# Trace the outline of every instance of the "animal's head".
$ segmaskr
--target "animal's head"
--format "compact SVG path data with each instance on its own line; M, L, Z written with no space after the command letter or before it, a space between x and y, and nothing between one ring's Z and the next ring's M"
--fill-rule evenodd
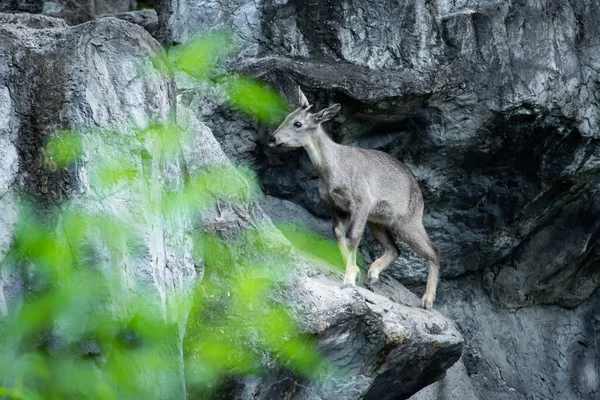
M300 88L298 88L299 96L299 107L287 116L283 122L276 131L272 133L269 139L269 143L270 147L279 148L292 148L303 147L309 142L311 134L324 122L333 118L339 111L341 107L340 104L336 104L319 112L315 113L311 112L311 106Z

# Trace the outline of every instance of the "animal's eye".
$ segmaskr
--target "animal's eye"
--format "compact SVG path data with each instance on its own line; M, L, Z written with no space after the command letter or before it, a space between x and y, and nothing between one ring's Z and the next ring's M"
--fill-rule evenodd
M302 127L302 123L301 123L297 121L293 123L294 127L298 128Z

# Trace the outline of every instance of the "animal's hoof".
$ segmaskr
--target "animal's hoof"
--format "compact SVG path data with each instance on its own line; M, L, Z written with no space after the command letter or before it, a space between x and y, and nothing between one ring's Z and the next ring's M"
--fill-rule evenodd
M422 303L421 301L422 308L429 310L433 308L433 299L426 298L428 297L426 296L425 295L422 299Z
M344 285L343 283L342 289L356 288L356 285L352 283L345 283Z
M377 277L369 277L368 284L371 285L376 284L374 283L378 282L379 278Z

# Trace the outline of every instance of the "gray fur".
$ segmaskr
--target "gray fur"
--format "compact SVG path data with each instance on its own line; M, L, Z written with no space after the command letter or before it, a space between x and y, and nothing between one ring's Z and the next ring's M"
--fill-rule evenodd
M270 145L277 148L291 148L304 147L319 175L319 196L332 207L334 233L346 265L344 287L354 286L358 269L356 265L356 251L367 224L375 237L385 249L385 254L371 264L368 274L370 283L376 282L381 271L387 268L400 254L394 242L394 235L398 236L420 255L429 261L429 275L423 302L423 307L430 308L434 302L439 271L439 251L429 238L422 223L424 203L419 185L411 171L405 164L383 152L338 144L331 140L322 128L322 123L333 118L341 108L338 103L314 114L305 96L299 88L299 99L300 107L291 113L271 136Z

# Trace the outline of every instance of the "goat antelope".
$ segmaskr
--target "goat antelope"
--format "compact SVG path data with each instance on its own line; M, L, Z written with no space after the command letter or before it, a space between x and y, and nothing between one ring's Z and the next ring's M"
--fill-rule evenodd
M332 208L333 231L346 266L343 288L354 287L358 270L356 263L356 252L366 225L385 250L384 254L370 265L368 272L369 283L373 285L379 278L380 273L396 260L400 253L395 243L394 235L398 236L416 252L428 261L428 280L422 302L423 307L430 309L434 302L439 271L439 248L432 243L423 226L423 215L424 203L419 185L410 169L406 165L384 152L337 144L330 139L321 124L333 118L340 110L339 103L315 113L311 112L311 106L299 87L299 108L292 112L269 138L269 145L274 148L293 148L304 147L319 175L319 194Z

